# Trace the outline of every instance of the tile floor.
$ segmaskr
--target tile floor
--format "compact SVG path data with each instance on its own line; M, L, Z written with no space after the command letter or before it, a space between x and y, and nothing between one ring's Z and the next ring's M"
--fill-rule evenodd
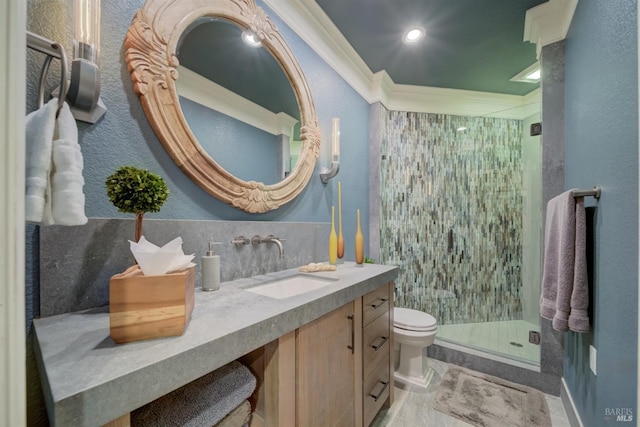
M539 366L540 360L540 345L529 344L528 339L530 330L540 331L539 325L522 320L507 321L442 325L438 325L437 339L475 349L499 355L503 355L521 362L529 363Z
M413 387L405 389L397 385L394 389L394 404L388 409L382 409L372 423L371 427L470 427L471 425L463 421L433 409L432 405L440 380L450 364L433 359L429 359L429 367L434 371L432 380L426 390L419 390ZM548 403L553 427L571 427L561 402L560 397L545 395Z

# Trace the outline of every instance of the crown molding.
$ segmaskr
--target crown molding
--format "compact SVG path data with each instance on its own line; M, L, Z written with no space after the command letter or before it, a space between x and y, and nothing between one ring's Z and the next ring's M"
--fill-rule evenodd
M539 59L542 47L558 41L564 40L568 32L575 10L577 6L578 0L549 0L548 2L543 3L528 10L525 17L524 41L528 41L536 44L536 50Z
M298 123L297 119L283 112L275 113L217 84L189 69L178 65L179 78L176 82L176 88L180 96L219 112L264 131L274 135L285 135L291 137L293 127Z
M263 0L273 11L352 87L357 92L371 104L370 87L373 74L369 68L317 3L313 0Z
M396 84L384 69L374 74L325 13L315 0L262 0L270 8L356 91L370 104L380 102L388 109L402 111L524 119L539 111L539 106L530 106L531 100L540 98L539 90L535 90L524 96L500 94L485 92Z

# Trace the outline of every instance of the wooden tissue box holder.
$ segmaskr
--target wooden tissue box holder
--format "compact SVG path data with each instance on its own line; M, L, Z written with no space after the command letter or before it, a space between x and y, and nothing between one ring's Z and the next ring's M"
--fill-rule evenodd
M109 289L110 319L110 335L117 344L135 341L162 337L182 335L193 311L195 298L194 294L195 266L178 272L155 276L144 276L138 265L134 265L124 272L111 277Z

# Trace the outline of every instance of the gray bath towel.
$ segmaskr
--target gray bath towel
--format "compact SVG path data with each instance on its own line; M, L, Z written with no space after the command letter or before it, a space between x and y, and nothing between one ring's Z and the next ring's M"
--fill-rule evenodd
M547 207L547 211L545 231L545 241L544 264L540 311L542 317L552 320L553 328L559 331L589 332L588 306L589 300L587 281L586 258L586 218L583 197L574 198L572 189L550 200Z
M256 379L248 368L238 362L234 361L164 396L136 410L131 413L131 426L166 426L211 427L222 420L244 402L253 392L256 386ZM243 419L239 426L245 423Z
M238 427L247 425L250 420L251 416L251 406L250 401L246 400L236 408L230 413L222 420L213 427Z

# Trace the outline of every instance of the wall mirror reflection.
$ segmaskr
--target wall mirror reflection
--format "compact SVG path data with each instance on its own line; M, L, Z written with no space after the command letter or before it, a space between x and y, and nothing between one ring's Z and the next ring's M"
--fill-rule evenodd
M178 69L180 77L176 82L181 107L190 128L206 152L211 156L226 170L238 178L248 181L252 180L273 184L285 178L295 165L301 147L298 104L290 83L280 65L258 40L247 39L252 33L225 19L213 17L201 17L189 26L178 43L177 54L180 64Z

